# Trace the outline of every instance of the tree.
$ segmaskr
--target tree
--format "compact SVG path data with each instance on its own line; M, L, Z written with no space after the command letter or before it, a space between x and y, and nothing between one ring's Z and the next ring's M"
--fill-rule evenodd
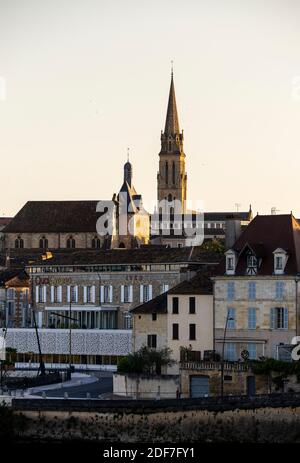
M162 366L172 366L175 362L171 357L172 351L168 348L164 348L159 350L153 349L143 346L141 349L124 357L119 361L117 371L120 373L153 374L161 375Z

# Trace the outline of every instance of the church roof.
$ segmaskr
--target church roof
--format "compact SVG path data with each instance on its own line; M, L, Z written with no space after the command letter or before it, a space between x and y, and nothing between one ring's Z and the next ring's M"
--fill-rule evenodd
M180 130L179 126L179 122L177 109L175 91L173 74L172 72L171 78L171 82L170 87L168 104L166 120L165 127L165 132L164 130L165 135L174 134L179 134Z
M86 232L96 232L96 223L101 214L95 211L99 200L86 200L82 201L28 201L23 207L3 230L4 233L57 233Z

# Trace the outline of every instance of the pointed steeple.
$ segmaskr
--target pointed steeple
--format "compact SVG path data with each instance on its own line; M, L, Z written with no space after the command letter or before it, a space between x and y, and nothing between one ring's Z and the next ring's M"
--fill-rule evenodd
M164 134L167 135L171 135L178 134L180 133L178 115L176 101L174 81L173 73L173 69L172 68L171 77L171 82L170 87L168 104L166 120Z

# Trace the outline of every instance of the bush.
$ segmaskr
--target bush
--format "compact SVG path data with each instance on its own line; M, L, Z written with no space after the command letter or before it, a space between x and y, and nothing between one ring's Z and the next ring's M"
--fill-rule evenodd
M122 358L119 362L116 370L120 373L152 374L156 374L160 375L162 366L169 366L174 365L175 361L171 359L171 355L172 351L168 348L164 348L160 350L152 349L146 347L142 347L141 349Z

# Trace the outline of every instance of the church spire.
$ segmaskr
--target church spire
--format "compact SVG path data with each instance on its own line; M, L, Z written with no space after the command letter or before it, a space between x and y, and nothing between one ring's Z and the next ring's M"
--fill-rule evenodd
M173 72L173 67L172 65L171 78L171 82L170 87L168 104L164 135L173 135L178 134L180 133L178 115L176 101L174 81Z

